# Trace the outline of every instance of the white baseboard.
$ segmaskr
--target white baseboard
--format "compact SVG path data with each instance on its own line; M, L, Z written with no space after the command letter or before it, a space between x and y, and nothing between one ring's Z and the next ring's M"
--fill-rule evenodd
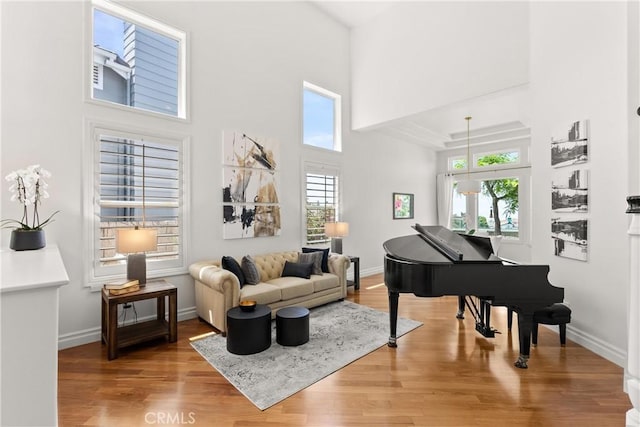
M623 368L626 366L627 358L627 353L622 349L616 347L572 326L571 324L567 324L567 338L591 351L596 354ZM558 327L543 325L558 332Z
M367 276L378 274L384 272L384 270L383 266L378 266L380 267L376 267L364 269L360 270L360 276L361 278Z
M101 340L101 326L97 327L69 333L58 336L58 350L60 350L99 341ZM189 307L191 308L180 309L177 314L178 322L198 317L197 316L195 307ZM145 321L155 318L155 313L154 315L146 316L138 319L138 321Z

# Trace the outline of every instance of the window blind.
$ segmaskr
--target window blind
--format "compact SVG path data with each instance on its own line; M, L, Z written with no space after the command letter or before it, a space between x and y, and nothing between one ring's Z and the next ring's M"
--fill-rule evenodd
M100 265L105 266L123 263L125 254L115 253L115 240L116 230L120 228L132 228L136 226L156 229L158 237L158 250L147 254L149 262L177 259L181 251L181 220L180 216L181 196L181 154L178 146L148 140L124 138L120 136L101 134L99 138L99 214Z
M338 220L338 176L320 173L306 172L306 227L307 243L322 243L331 240L325 235L324 228L325 222L333 222Z

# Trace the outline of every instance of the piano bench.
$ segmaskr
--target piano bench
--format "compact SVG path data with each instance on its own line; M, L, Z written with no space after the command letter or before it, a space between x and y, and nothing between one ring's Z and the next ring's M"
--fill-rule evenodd
M534 312L531 336L533 345L537 345L538 328L538 324L555 325L559 325L560 342L562 346L566 346L566 324L571 322L571 309L566 304L560 303L556 303L541 310ZM511 329L512 321L512 310L508 308L508 328Z

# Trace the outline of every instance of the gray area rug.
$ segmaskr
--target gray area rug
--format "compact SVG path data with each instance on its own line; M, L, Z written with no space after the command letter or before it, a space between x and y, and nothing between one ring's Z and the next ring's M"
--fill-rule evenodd
M275 330L275 319L272 323L272 343L270 348L260 353L249 355L236 355L226 351L226 338L219 335L214 335L192 343L193 347L217 370L258 408L264 410L384 345L388 342L389 332L389 314L377 310L347 301L342 301L310 309L310 338L308 343L295 347L280 346L276 341ZM399 337L420 326L421 322L398 317L397 336Z

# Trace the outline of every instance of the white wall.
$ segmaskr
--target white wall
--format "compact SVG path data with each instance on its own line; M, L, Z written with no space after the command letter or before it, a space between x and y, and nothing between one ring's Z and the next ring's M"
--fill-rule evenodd
M190 137L191 162L187 166L191 183L191 203L188 217L191 233L186 240L189 262L206 258L300 248L303 236L301 202L302 159L316 159L317 151L301 148L301 120L302 80L306 80L343 95L344 151L337 161L343 165L344 219L351 224L351 235L344 239L345 252L360 256L362 272L382 271L382 243L386 238L410 232L408 222L391 220L391 192L398 191L416 193L416 221L435 222L434 172L435 153L410 144L389 143L373 133L359 134L350 132L350 54L349 31L311 5L303 2L192 2L186 8L182 2L127 2L132 8L189 33L190 122L159 120L148 115L133 114L85 102L82 84L88 61L83 61L86 10L82 2L1 2L2 103L1 174L37 162L54 174L49 181L51 197L42 205L42 214L60 209L56 222L46 228L48 242L58 244L71 280L60 292L60 327L62 347L97 340L100 326L100 295L85 288L84 242L83 231L83 187L92 183L82 175L82 151L88 143L85 120L119 123ZM223 130L239 130L279 139L281 146L281 195L283 228L281 237L246 240L222 240L221 139ZM188 275L169 278L179 286L178 301L179 318L194 316L193 283ZM1 183L2 218L19 215L17 206L10 203L5 180ZM3 229L1 246L8 246L9 231ZM151 306L139 308L139 317L150 312Z
M565 289L565 297L572 307L573 315L568 334L571 338L613 361L623 366L626 349L626 307L629 261L627 229L629 219L625 216L628 176L627 47L627 4L623 2L531 2L531 65L532 119L533 245L533 261L550 265L550 282ZM589 161L585 166L589 171L589 213L583 216L589 219L589 262L582 262L553 256L553 247L550 235L550 183L553 170L550 166L550 137L554 128L581 119L590 119Z
M352 31L353 128L359 129L401 117L526 83L528 79L528 2L399 2L379 15L374 20Z

